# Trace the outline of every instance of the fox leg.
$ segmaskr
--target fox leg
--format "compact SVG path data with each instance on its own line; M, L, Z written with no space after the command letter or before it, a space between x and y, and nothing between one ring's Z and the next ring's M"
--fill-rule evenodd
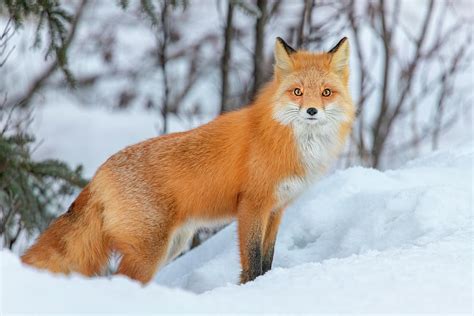
M181 254L186 247L190 242L194 235L196 229L185 227L177 229L177 231L173 233L173 237L172 238L167 256L167 262L174 260L177 256Z
M271 269L273 260L274 251L274 247L278 230L283 212L282 208L276 210L271 213L265 230L265 236L263 242L263 247L262 270L262 274L264 274Z
M122 258L117 272L119 274L126 275L132 279L137 280L144 284L148 283L151 279L156 271L158 267L160 258L157 256L150 256L150 254L143 254L138 255L133 253L125 253Z
M149 240L142 242L138 246L134 245L119 245L117 248L122 256L117 272L117 274L122 274L139 281L144 284L149 282L161 264L163 264L166 260L169 244L169 238L164 234L158 234L154 240Z
M242 270L240 278L240 283L242 284L253 280L262 274L262 257L263 235L269 216L270 211L262 211L262 208L258 207L256 204L243 200L239 206L237 217L238 221L238 231L240 255Z
M168 221L162 218L161 220L149 221L145 227L137 222L129 222L116 226L111 234L111 242L113 249L119 252L122 258L116 273L125 275L144 284L150 281L159 267L166 262L167 254L169 250L172 229Z

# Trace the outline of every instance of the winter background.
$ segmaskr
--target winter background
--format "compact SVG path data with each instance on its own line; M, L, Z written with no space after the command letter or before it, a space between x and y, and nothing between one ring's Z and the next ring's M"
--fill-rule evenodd
M473 1L382 1L278 0L108 1L88 0L66 1L59 6L74 18L65 25L69 41L67 68L76 82L72 89L54 54L45 57L51 35L47 25L37 32L38 16L31 13L18 28L12 21L6 1L0 0L0 30L10 30L0 37L0 121L3 138L26 132L36 137L27 150L33 161L61 160L72 168L83 165L82 177L88 180L107 157L128 145L165 133L191 129L226 111L239 108L249 102L260 85L271 77L274 37L281 36L294 46L314 50L328 50L343 36L348 36L351 47L351 88L359 114L346 150L330 173L301 196L286 210L277 239L273 269L253 282L238 286L239 263L234 223L216 233L205 231L196 236L189 250L158 272L153 282L145 287L122 276L105 276L88 279L79 275L61 276L23 266L18 257L52 218L64 212L79 190L78 184L42 204L42 216L38 220L24 204L7 204L16 198L5 182L6 174L15 174L0 157L0 199L2 232L0 310L4 313L259 313L473 313L473 235L473 151L472 106L473 89L472 44L474 9Z

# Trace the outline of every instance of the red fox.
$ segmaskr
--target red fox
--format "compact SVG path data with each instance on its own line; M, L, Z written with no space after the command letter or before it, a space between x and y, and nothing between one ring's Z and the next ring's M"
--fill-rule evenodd
M209 123L192 130L153 138L126 148L113 155L99 168L91 181L82 191L66 212L55 221L41 234L36 242L22 257L22 261L33 266L63 273L77 272L90 276L100 273L107 264L112 251L117 251L122 256L117 272L144 283L149 282L158 268L181 253L197 228L229 222L237 218L241 268L240 283L253 280L271 269L275 240L283 211L288 204L313 181L319 178L340 152L351 129L355 113L348 86L349 74L349 44L345 37L329 52L317 53L296 50L277 37L274 52L275 58L274 77L260 92L253 103L243 109L222 115Z

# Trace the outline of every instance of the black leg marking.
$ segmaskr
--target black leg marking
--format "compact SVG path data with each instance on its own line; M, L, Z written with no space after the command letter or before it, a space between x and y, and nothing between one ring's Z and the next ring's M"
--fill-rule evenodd
M271 270L273 260L274 252L274 247L275 243L273 242L269 247L264 255L262 263L262 274L264 274L270 270Z
M241 284L245 283L249 281L252 281L259 276L263 274L262 271L262 254L261 245L260 241L253 240L248 248L249 266L248 270L243 270L241 274Z

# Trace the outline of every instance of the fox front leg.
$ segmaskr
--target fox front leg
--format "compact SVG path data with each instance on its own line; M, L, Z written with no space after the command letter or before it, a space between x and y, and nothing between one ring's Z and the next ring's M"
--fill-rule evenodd
M263 247L262 270L262 274L264 274L271 269L273 260L274 252L274 248L277 234L281 219L283 211L283 209L277 209L271 213L265 229L265 236L263 242Z
M263 241L264 233L268 218L265 213L259 211L255 211L257 208L242 205L238 213L238 230L240 255L242 270L240 278L240 283L243 284L254 279L263 274L262 266L263 252Z

